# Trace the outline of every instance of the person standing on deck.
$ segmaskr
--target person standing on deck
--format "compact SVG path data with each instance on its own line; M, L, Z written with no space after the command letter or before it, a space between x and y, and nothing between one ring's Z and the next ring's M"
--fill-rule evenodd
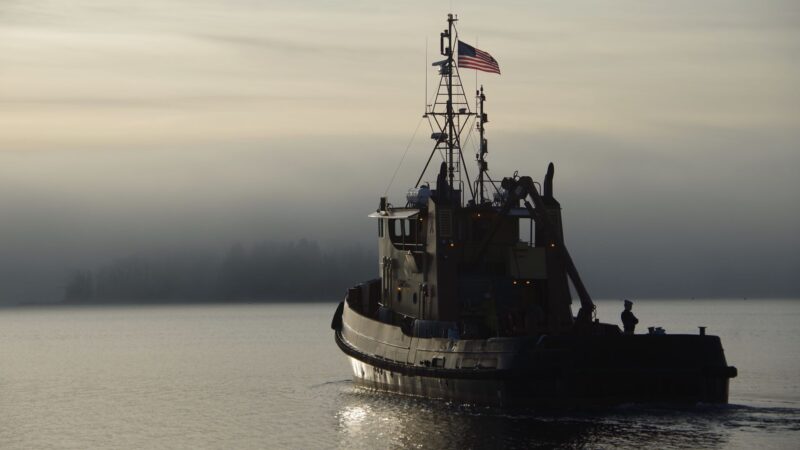
M629 335L633 335L635 327L639 321L631 311L632 307L632 301L625 299L624 302L624 310L621 314L621 319L623 324L624 330L624 334Z

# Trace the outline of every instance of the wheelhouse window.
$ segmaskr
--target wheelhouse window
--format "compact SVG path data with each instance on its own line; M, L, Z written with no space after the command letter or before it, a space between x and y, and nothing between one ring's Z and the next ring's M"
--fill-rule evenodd
M423 245L420 238L423 234L421 231L422 222L417 218L412 218L408 219L388 219L389 237L396 248L412 250Z

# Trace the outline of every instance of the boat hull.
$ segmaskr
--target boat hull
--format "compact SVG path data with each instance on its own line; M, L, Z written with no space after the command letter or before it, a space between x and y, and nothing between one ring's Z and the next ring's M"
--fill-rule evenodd
M467 403L492 404L500 404L507 403L506 387L504 382L499 380L482 380L439 377L432 377L417 375L407 375L371 365L353 357L349 357L352 366L354 382L360 386L372 389L406 395L438 399L452 400Z
M714 336L666 335L608 336L569 336L529 338L507 338L469 341L408 336L398 327L367 318L343 306L335 339L338 346L349 357L355 383L368 388L408 395L487 405L562 408L611 405L627 403L667 403L671 404L724 403L728 401L729 379L737 375L735 368L727 366L719 339Z

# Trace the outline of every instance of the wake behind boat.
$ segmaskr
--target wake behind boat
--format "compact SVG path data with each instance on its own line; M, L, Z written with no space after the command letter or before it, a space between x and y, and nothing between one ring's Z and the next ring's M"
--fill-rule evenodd
M706 335L623 334L617 325L601 323L595 318L595 306L564 243L560 205L553 195L554 165L550 163L542 184L516 173L497 182L488 175L485 100L483 86L476 93L476 112L472 111L458 71L465 68L499 73L499 64L489 54L458 40L455 15L450 14L439 41L443 59L433 64L440 76L436 99L424 112L432 127L433 151L403 207L394 207L382 196L377 210L368 216L378 223L379 277L350 288L333 317L336 344L350 359L356 383L383 391L483 404L563 407L632 402L727 403L729 379L736 376L736 369L727 365L719 337ZM462 135L473 126L478 135L477 176L471 181L462 150ZM435 155L443 155L435 186L421 183ZM577 294L580 306L573 316L570 283Z

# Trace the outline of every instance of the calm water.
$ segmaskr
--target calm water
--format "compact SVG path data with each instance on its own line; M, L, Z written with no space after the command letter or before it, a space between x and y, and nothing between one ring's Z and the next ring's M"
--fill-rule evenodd
M800 301L733 300L729 301L637 301L634 310L644 326L661 325L669 332L695 332L699 324L722 337L729 363L738 366L740 375L731 385L731 405L721 407L703 406L682 410L635 406L557 416L428 401L365 391L352 385L347 362L333 342L329 322L336 305L263 305L217 306L30 308L0 309L0 448L171 448L519 448L542 447L636 448L796 448L800 435ZM600 319L616 322L622 305L617 301L600 301Z

